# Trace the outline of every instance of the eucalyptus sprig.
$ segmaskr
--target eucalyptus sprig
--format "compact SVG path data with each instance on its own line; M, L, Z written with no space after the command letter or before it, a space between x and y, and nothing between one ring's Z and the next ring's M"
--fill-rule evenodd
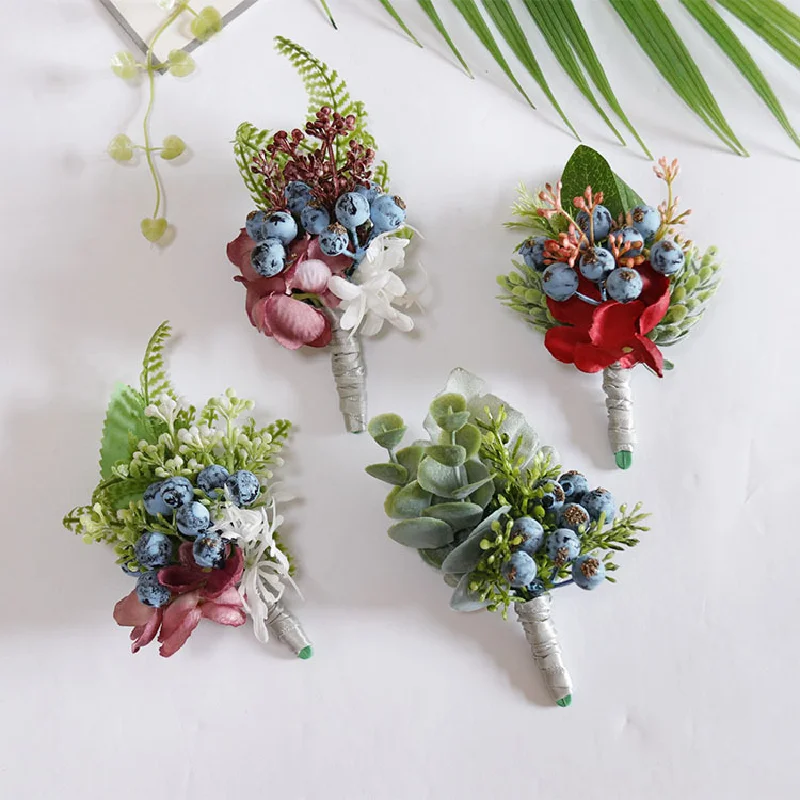
M132 160L135 151L142 151L155 188L155 205L152 217L145 217L140 224L142 235L152 243L163 241L169 225L163 213L166 204L163 183L156 164L155 155L166 161L174 160L185 152L186 144L179 136L167 135L159 146L152 143L150 124L155 102L156 73L168 72L175 77L182 78L191 74L195 68L195 62L189 53L181 49L173 49L165 62L159 63L155 56L155 49L162 36L181 21L185 15L191 15L190 32L197 41L205 42L222 29L222 17L219 11L210 5L198 11L192 8L187 0L156 0L167 15L148 41L144 62L138 61L131 51L119 51L111 58L111 66L114 73L123 80L134 81L144 75L148 89L148 100L142 123L142 144L135 144L127 134L121 133L113 137L107 149L109 155L117 162L124 163Z

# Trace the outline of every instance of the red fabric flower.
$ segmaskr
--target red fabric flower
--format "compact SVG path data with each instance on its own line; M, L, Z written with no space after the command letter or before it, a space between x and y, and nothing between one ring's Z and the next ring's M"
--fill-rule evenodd
M205 570L194 562L191 543L185 542L179 548L179 563L159 570L159 582L177 596L164 608L154 608L141 603L135 590L117 603L114 610L114 619L120 626L133 626L131 651L135 653L158 637L161 656L169 657L181 648L202 619L209 619L220 624L238 626L244 624L246 616L237 586L243 571L243 557L240 548L231 547L224 567L217 570Z
M340 302L328 289L328 281L332 274L340 274L347 270L352 262L347 256L329 257L321 252L317 239L306 236L292 244L287 255L287 260L292 265L280 275L269 278L260 277L251 266L250 255L256 244L242 228L239 237L228 244L227 251L228 258L242 273L234 279L244 284L246 289L246 311L251 322L261 333L274 338L287 349L297 349L305 345L313 347L326 347L331 339L331 322L323 310L293 297L292 290L316 294L325 306L333 308Z
M639 268L643 283L642 293L637 300L626 303L607 301L598 306L593 306L575 297L565 302L558 302L548 299L548 306L552 315L563 324L546 331L545 346L556 359L564 363L571 363L583 372L598 372L616 363L626 369L643 362L661 376L664 358L657 346L646 336L666 314L670 300L670 283L667 277L655 272L646 260ZM579 291L593 299L601 299L596 285L580 277Z

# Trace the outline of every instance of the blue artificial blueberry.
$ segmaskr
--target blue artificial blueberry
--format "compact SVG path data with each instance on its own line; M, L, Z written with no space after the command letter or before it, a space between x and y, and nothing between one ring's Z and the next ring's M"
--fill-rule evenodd
M208 531L195 538L192 549L195 562L199 567L216 569L223 566L225 558L226 541L217 533L213 531Z
M590 516L586 509L574 502L570 502L565 504L559 513L558 518L558 523L561 528L567 528L573 531L577 532L580 527L587 525L590 521Z
M619 254L621 258L633 257L641 255L644 245L644 240L642 236L634 226L628 226L623 228L615 235L614 240L621 250L626 243L632 244L626 252Z
M573 562L572 569L572 576L575 583L578 587L587 590L591 590L596 588L604 581L606 574L606 568L603 562L593 555L582 555Z
M160 497L165 504L172 509L177 509L191 502L193 498L193 488L191 483L186 477L172 477L164 480L161 485L160 492Z
M590 232L589 217L588 211L583 210L579 211L575 218L575 220L580 230L594 243L605 238L609 235L613 222L611 214L605 206L597 205L594 209L592 214L593 230Z
M511 587L516 588L522 588L529 584L537 576L537 567L536 563L528 553L520 550L512 553L508 561L504 562L501 568L501 572L508 581Z
M298 236L298 227L296 222L288 211L273 211L268 217L264 225L264 230L267 238L273 238L277 239L285 246L291 243Z
M602 488L598 488L585 494L581 500L581 504L589 514L592 520L597 520L604 513L606 521L611 521L616 513L616 505L613 496L608 490Z
M540 549L544 542L545 534L542 525L531 517L526 516L517 518L512 525L510 536L512 540L516 537L522 537L521 543L514 546L516 550L520 550L527 553L532 556Z
M147 514L151 516L156 516L160 514L166 517L170 516L174 509L165 503L161 496L162 481L157 481L149 485L145 490L143 496L143 503Z
M305 207L301 213L301 224L308 234L314 236L318 236L330 225L331 219L329 212L324 208L315 203L311 203Z
M685 262L685 255L682 249L671 239L663 239L653 244L650 253L650 259L651 265L655 271L663 275L668 276L674 275L681 270Z
M320 248L323 254L333 257L343 254L346 250L349 243L349 240L346 229L338 223L334 223L321 232L318 239Z
M545 551L549 559L559 566L571 561L579 556L580 548L580 542L578 534L573 530L566 528L560 528L550 533L547 538Z
M223 466L217 464L213 464L201 470L196 479L197 487L208 496L216 496L223 486L229 475L228 470Z
M566 263L556 262L547 267L542 276L542 287L545 294L550 298L559 302L568 300L577 292L579 280L577 272Z
M545 243L550 240L545 236L535 236L527 239L520 247L518 252L528 267L539 272L543 272L546 267L545 260Z
M589 491L589 484L587 478L582 474L574 470L565 473L559 477L558 482L562 488L567 502L579 503L585 493Z
M383 189L378 183L371 181L369 187L361 185L355 187L354 191L359 194L363 195L367 200L369 204L373 203L377 197L383 194Z
M303 210L311 201L313 197L310 187L303 181L296 180L288 183L284 191L284 195L287 202L287 206L293 214L300 214Z
M165 566L172 561L173 553L173 544L171 538L162 532L150 531L145 531L141 535L134 546L134 554L137 562L142 566L149 569Z
M370 219L376 231L379 233L391 231L397 229L404 222L406 217L405 204L400 197L386 194L380 194L372 203L370 207Z
M335 206L336 220L348 229L352 230L364 224L370 217L370 206L366 197L360 193L352 192L348 192L341 195L337 200Z
M255 474L247 470L239 470L231 475L225 482L225 487L229 495L232 502L239 507L251 505L257 498L261 488L259 480Z
M185 536L190 537L195 537L207 530L211 526L210 514L208 508L197 500L180 508L176 514L176 525L179 532Z
M526 591L532 595L532 597L538 597L546 592L546 588L544 582L539 578L535 578L526 588L525 586Z
M579 268L582 275L589 280L595 282L602 282L606 277L616 266L614 258L611 252L600 246L594 246L580 257Z
M565 500L565 495L561 486L558 483L550 481L543 486L544 494L539 502L546 512L558 512L563 507Z
M643 205L638 205L629 212L632 227L634 227L645 241L651 240L661 226L661 215L658 209L651 206Z
M161 585L158 579L158 574L155 570L142 573L138 579L136 587L137 595L141 603L147 606L158 608L162 607L168 603L171 597L171 591L167 588Z
M268 216L266 211L260 210L254 210L247 215L245 225L246 232L249 237L257 242L263 241L267 236L264 227Z
M623 267L618 267L611 272L606 280L605 287L609 297L617 302L624 303L635 300L641 295L643 284L640 273L635 269Z
M280 273L285 267L286 251L283 243L276 238L268 238L260 243L252 250L250 258L252 266L256 273L263 277L272 277Z

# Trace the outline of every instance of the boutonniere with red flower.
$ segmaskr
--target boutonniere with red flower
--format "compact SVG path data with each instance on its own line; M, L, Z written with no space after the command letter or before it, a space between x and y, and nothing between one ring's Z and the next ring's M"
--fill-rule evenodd
M303 77L309 95L310 115L304 127L270 134L244 122L236 132L235 149L237 163L255 204L237 238L228 244L227 255L239 272L234 279L246 288L246 315L257 330L291 351L304 347L329 348L342 412L349 432L362 432L366 424L365 365L360 337L378 334L386 323L408 333L415 325L406 311L417 301L400 275L412 230L405 226L406 208L403 200L389 189L387 165L376 161L376 143L366 127L366 113L361 102L353 101L339 75L298 45L277 36L277 50L287 56Z
M664 358L660 348L682 340L702 316L719 283L716 248L710 247L704 255L678 231L691 211L680 211L673 185L680 171L677 159L670 163L663 157L653 170L666 184L667 198L656 207L648 205L619 178L600 154L583 144L576 149L555 187L548 184L534 196L522 188L513 210L518 219L508 225L534 233L516 248L523 262L515 262L516 271L497 278L505 293L500 298L544 334L545 347L559 361L588 373L602 372L609 419L609 435L617 466L629 468L636 441L630 378L632 368L641 363L659 377L673 365Z
M158 638L160 655L170 657L182 647L202 620L238 628L251 618L256 639L266 643L271 633L302 659L310 658L313 650L298 621L283 605L284 590L294 586L292 561L279 532L283 519L277 512L272 470L283 462L279 456L292 423L280 419L260 429L248 414L255 404L237 397L233 389L209 400L199 412L178 396L167 375L162 352L172 329L164 322L152 337L146 349L139 387L119 385L110 399L100 449L100 481L87 505L69 511L63 523L89 543L111 544L123 571L136 581L132 590L115 605L113 616L118 625L130 627L133 653Z

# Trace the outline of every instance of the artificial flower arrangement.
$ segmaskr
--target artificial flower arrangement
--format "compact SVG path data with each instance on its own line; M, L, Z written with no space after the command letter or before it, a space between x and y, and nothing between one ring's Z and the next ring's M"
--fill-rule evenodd
M270 134L244 122L237 131L235 150L240 171L256 205L237 238L228 245L228 257L241 273L234 278L246 288L246 311L253 327L288 349L329 348L341 408L348 432L362 432L366 425L365 365L360 337L378 334L386 321L405 333L413 329L413 319L401 311L416 302L397 273L402 268L411 233L404 225L406 214L404 201L389 190L386 163L375 164L375 141L366 128L366 113L362 103L353 101L339 75L298 45L277 36L277 48L297 67L309 93L309 118L304 128Z
M208 401L200 412L179 397L168 378L162 352L172 330L167 323L161 324L147 345L139 387L119 384L112 396L106 416L100 450L100 480L88 505L71 510L64 520L65 527L83 536L86 542L113 545L119 566L137 582L134 589L114 606L116 624L130 627L134 654L158 637L161 656L169 657L180 649L203 618L227 626L242 626L250 615L257 640L267 642L270 631L303 660L312 656L312 648L296 618L283 606L282 599L287 584L295 588L292 561L279 532L283 519L276 510L272 468L283 463L279 455L292 423L280 419L260 429L254 419L242 417L254 407L253 401L238 398L232 389Z
M653 170L667 184L667 199L657 207L649 206L613 172L603 157L589 147L579 146L567 163L555 189L549 184L534 197L522 188L514 212L520 219L508 225L535 233L516 248L524 263L515 262L516 272L499 276L498 282L506 292L500 298L544 335L545 346L556 359L589 374L602 371L609 422L609 436L617 467L629 468L636 441L630 380L631 369L640 363L660 377L674 365L664 359L660 349L682 340L702 316L720 281L716 247L709 247L705 254L678 232L691 211L679 211L673 185L680 169L677 161L660 160Z
M396 521L387 532L394 541L417 550L424 561L443 573L445 582L453 589L450 604L455 611L499 610L505 619L509 606L513 606L553 699L561 707L571 704L572 683L550 615L551 592L573 585L590 591L614 579L616 552L638 544L638 534L646 529L640 503L631 508L617 504L608 489L591 488L587 478L576 470L563 471L552 448L540 445L538 436L520 412L486 391L483 381L462 369L453 370L444 391L432 401L424 426L429 438L401 448L406 429L401 416L386 413L369 421L369 432L377 443L388 451L388 462L369 465L365 470L372 476L393 486L384 503L387 515Z

